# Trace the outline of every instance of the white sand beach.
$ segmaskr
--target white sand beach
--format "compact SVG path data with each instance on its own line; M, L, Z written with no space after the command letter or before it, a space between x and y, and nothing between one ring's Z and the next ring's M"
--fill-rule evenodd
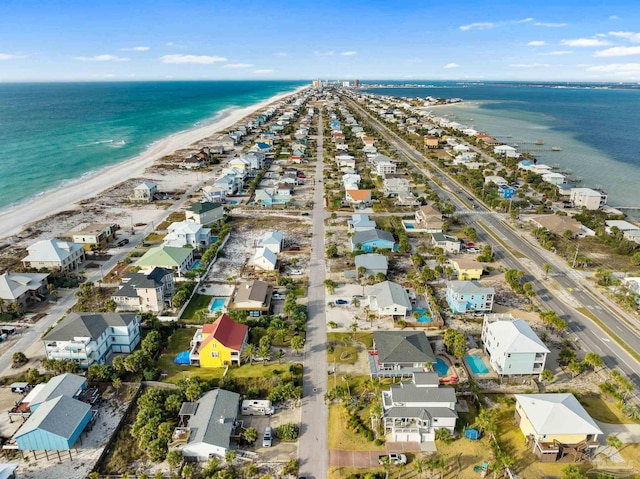
M174 134L156 142L138 156L124 162L111 166L81 182L49 192L30 201L0 213L0 238L4 238L20 233L25 226L36 221L57 213L75 208L75 204L82 200L96 196L102 191L128 179L142 175L145 169L152 165L155 161L180 149L189 147L193 143L208 137L233 125L245 117L273 103L296 93L307 87L300 87L294 91L280 94L250 106L231 110L217 121L209 125L188 130Z

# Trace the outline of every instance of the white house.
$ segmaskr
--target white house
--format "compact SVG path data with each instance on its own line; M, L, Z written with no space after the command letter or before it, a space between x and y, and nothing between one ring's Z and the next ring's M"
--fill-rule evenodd
M216 389L206 392L196 403L184 403L179 414L187 421L187 428L177 428L173 436L179 436L180 431L187 435L186 443L178 445L182 452L183 457L203 462L208 461L213 455L223 459L227 451L231 449L231 435L235 432L240 398L239 394L221 389Z
M385 178L383 181L383 193L385 197L393 197L406 196L410 194L410 185L408 180L403 178Z
M606 204L607 200L607 195L599 191L588 188L571 188L570 200L574 207L579 208L585 207L588 210L598 210Z
M445 253L459 253L461 249L461 241L455 236L439 232L431 233L432 237L432 244L436 247L442 248Z
M133 193L133 199L136 201L140 201L149 202L153 201L155 195L158 191L158 185L153 182L148 180L144 180L143 182L134 188Z
M371 220L367 214L353 214L352 219L347 221L348 227L348 231L352 232L365 231L377 228L374 220Z
M464 153L469 151L470 149L467 145L459 144L457 144L452 148L454 152L459 153Z
M189 221L173 222L167 229L168 233L163 240L163 245L170 247L181 247L190 246L195 249L199 249L203 250L209 248L211 237L211 230L197 223Z
M514 319L511 314L486 314L484 318L481 338L492 368L500 375L524 375L541 374L544 369L546 358L550 351L538 337L524 319Z
M0 275L0 298L6 303L0 306L0 312L7 309L7 306L11 304L17 304L24 307L33 302L40 302L44 299L47 292L47 279L50 274L44 273L18 273L11 272Z
M265 233L259 241L259 245L266 248L270 250L274 253L280 253L282 249L283 245L283 233L278 231L271 231Z
M508 181L502 177L497 175L487 175L489 176L485 176L484 181L485 185L490 183L492 182L496 184L498 186L506 186L508 185Z
M555 185L567 184L565 175L558 173L553 172L549 172L542 175L542 180L546 182Z
M41 240L27 247L28 255L22 259L23 265L35 268L43 268L56 269L65 271L74 270L78 268L85 258L85 251L82 245L55 239L49 240Z
M256 251L252 261L255 267L264 270L268 271L272 271L276 269L277 261L277 256L272 250L267 247L258 247Z
M242 187L242 180L234 175L232 174L224 174L215 180L214 186L223 190L225 195L225 196L232 195L236 194Z
M392 442L415 442L422 443L435 441L435 431L445 427L450 433L454 433L457 417L455 409L456 399L455 389L440 385L438 374L434 372L415 372L411 381L403 381L396 385L392 385L388 391L382 391L382 418L386 431L390 432Z
M76 362L81 368L86 369L94 363L103 364L115 353L131 353L140 341L140 328L141 316L133 313L71 313L42 338L46 359L69 360Z
M374 285L366 287L365 291L368 297L370 310L377 313L378 317L387 315L405 317L411 311L412 307L407 291L400 284L389 281L385 281Z
M497 154L502 154L506 156L508 158L516 158L520 155L517 152L516 148L512 147L508 145L499 145L494 147L494 153Z
M225 203L227 188L217 186L209 185L201 188L203 200L207 202L216 203Z

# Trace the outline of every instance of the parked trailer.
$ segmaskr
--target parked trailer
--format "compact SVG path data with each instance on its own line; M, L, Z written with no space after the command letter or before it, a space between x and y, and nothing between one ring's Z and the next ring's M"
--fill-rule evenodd
M272 402L268 400L243 400L241 408L242 415L251 416L267 416L272 415L275 411L272 405Z

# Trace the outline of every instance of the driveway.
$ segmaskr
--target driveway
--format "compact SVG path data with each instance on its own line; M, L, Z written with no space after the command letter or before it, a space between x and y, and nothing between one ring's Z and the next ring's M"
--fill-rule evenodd
M640 443L640 424L613 424L595 421L602 430L604 434L603 437L614 435L623 443Z

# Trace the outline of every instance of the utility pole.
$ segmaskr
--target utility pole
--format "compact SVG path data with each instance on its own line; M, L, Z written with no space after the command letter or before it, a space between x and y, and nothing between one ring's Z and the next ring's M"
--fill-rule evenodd
M575 267L579 251L579 243L577 243L576 251L574 257L572 265L572 269L575 269Z

